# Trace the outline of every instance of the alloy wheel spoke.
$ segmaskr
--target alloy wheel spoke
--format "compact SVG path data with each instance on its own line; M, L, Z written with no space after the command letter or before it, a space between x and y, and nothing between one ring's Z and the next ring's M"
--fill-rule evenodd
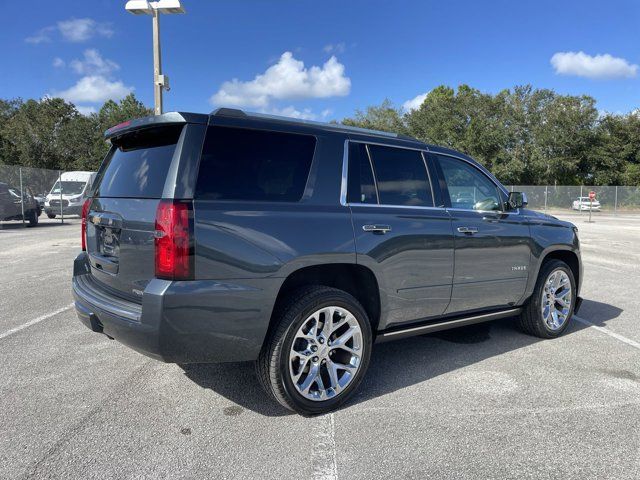
M339 382L337 368L333 361L327 359L327 364L326 364L329 375L330 383L331 388L333 389L335 393L339 393L341 389Z
M319 368L317 364L312 364L307 376L304 381L299 387L300 391L303 393L307 393L312 385L316 380L318 376Z
M350 326L348 330L347 330L342 334L331 342L331 347L334 348L343 347L353 336L359 328L354 326Z

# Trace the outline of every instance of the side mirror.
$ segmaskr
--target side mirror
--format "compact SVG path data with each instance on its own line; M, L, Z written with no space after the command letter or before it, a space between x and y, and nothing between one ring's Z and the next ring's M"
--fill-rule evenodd
M528 201L525 193L519 192L510 192L508 199L508 204L511 209L517 209L522 208L527 205Z

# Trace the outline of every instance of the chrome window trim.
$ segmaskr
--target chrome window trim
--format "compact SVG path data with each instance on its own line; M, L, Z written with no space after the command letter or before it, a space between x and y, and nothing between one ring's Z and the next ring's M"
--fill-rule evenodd
M377 141L369 141L357 139L347 139L347 142L357 143L369 145L373 145L385 147L396 148L408 150L412 150L422 152L427 152L429 151L427 147L421 148L407 146L401 145L392 145L388 143L385 143Z
M484 214L508 215L520 215L520 208L514 211L494 210L486 211L488 210L477 210L469 209L455 208L451 207L446 210L453 211L472 212Z
M346 139L344 142L343 161L342 168L341 189L340 196L340 204L343 206L348 206L347 200L348 178L348 161L349 139Z
M352 202L354 203L347 203L346 207L347 206L355 206L353 207L362 206L370 207L391 208L413 209L420 210L447 210L446 207L441 207L419 206L398 205L380 204L374 204L358 203Z

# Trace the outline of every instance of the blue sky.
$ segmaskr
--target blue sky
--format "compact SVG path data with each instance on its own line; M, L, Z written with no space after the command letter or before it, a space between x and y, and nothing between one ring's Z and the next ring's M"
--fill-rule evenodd
M529 2L499 1L419 1L183 0L187 15L162 16L163 66L173 89L165 95L165 110L210 111L218 104L237 105L247 109L320 119L339 119L387 97L399 106L441 84L456 86L464 82L487 93L527 83L564 93L593 95L602 111L627 112L640 106L640 1L545 1ZM59 94L88 111L99 107L107 97L120 97L131 90L148 105L152 105L151 17L134 16L124 11L124 1L108 0L74 1L33 1L25 12L25 2L4 0L0 28L0 97L39 98L46 94Z

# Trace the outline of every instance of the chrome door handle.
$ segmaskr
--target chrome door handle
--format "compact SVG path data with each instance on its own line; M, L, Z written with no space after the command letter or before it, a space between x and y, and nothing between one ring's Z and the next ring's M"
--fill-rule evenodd
M468 234L474 234L478 232L478 228L474 227L459 227L457 228L458 232Z
M387 225L363 225L362 229L366 232L370 232L384 234L390 231L391 231L391 226Z

